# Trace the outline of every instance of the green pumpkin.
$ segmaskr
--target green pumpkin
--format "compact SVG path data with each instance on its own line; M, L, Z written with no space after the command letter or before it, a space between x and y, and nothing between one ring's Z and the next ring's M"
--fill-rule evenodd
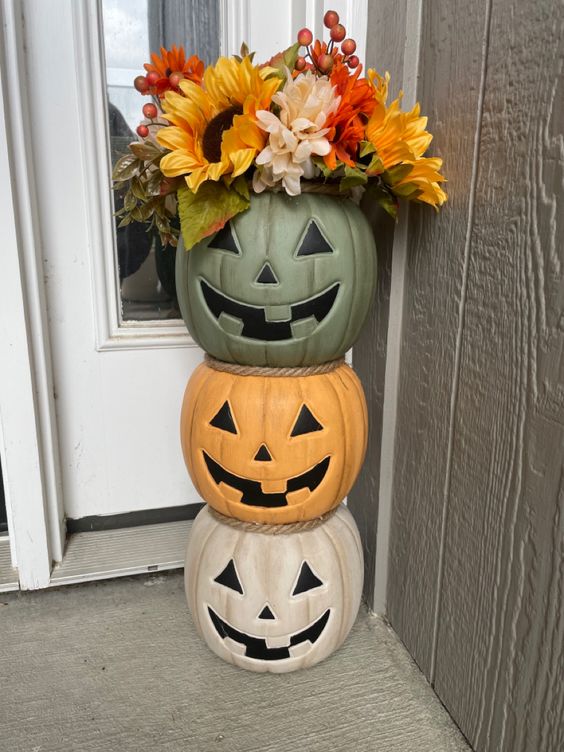
M211 355L221 360L243 364L280 367L317 364L341 357L356 339L368 312L376 281L376 248L369 223L358 207L349 199L315 194L291 197L282 192L252 195L250 208L232 220L214 236L205 239L187 253L179 242L176 261L177 295L184 320L194 340Z

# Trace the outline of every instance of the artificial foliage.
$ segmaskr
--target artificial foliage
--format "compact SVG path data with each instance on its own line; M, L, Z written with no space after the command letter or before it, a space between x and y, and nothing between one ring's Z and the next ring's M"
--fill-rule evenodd
M295 196L319 184L345 196L363 191L395 217L400 198L439 207L446 201L440 158L425 155L432 139L418 103L409 112L401 109L401 95L389 102L389 77L370 69L365 74L356 53L356 42L347 35L334 10L325 15L330 41L314 40L310 29L301 29L294 44L261 64L244 44L238 56L222 57L208 67L194 55L187 57L183 48L161 49L134 82L139 94L153 98L143 106L144 119L137 129L139 139L114 166L115 189L125 190L124 206L119 211L121 224L144 221L159 231L163 243L177 244L179 215L186 251L222 228L229 220L250 207L250 194L271 190Z

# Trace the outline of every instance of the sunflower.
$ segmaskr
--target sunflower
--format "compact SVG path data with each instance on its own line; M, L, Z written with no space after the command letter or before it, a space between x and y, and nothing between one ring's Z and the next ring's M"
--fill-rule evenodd
M438 207L446 200L446 194L438 184L446 179L439 172L443 161L438 158L422 157L432 141L432 135L426 131L427 118L420 115L420 107L418 103L408 112L403 112L400 107L400 98L395 99L389 106L386 106L388 77L383 78L369 70L369 79L373 86L376 106L365 128L366 138L375 149L376 158L372 160L374 165L367 170L367 174L372 176L386 173L384 178L393 192L399 195L425 202Z
M398 180L392 183L391 188L396 195L405 198L427 203L436 208L446 201L447 195L439 185L446 179L439 172L442 166L442 159L434 157L423 157L416 160L411 166L411 170Z
M239 176L250 167L256 155L265 146L266 134L256 125L256 111L270 108L272 97L281 84L281 79L272 75L272 68L255 68L248 57L241 59L221 57L215 66L206 67L201 87L188 79L179 83L182 94L167 92L162 103L165 118L173 125L158 130L157 139L159 143L171 151L160 162L161 171L168 177L184 176L188 186L194 193L205 180L217 181L224 175Z

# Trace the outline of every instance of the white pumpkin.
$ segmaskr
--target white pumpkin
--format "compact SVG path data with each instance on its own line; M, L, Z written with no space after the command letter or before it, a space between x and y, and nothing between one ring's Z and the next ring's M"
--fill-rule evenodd
M363 554L358 530L350 512L343 506L332 516L311 530L274 535L235 528L217 519L206 506L199 513L193 525L187 546L185 580L187 600L197 629L207 644L219 657L242 668L260 672L282 673L313 665L330 655L346 638L355 620L360 603L363 579Z

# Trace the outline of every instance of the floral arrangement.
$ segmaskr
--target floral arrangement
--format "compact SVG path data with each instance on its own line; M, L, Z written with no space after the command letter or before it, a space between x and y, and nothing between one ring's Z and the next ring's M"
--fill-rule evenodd
M262 65L254 63L254 55L243 45L240 56L222 57L207 68L197 56L186 57L183 48L161 49L134 82L137 91L154 99L143 106L144 121L136 128L140 140L129 145L129 152L116 163L113 174L115 189L125 191L120 227L133 221L146 222L159 231L163 244L177 245L179 216L186 249L222 228L229 219L250 207L250 191L281 190L294 197L323 183L324 189L344 194L361 188L395 217L399 198L427 203L436 208L446 201L440 158L424 156L432 139L417 103L408 113L401 110L401 96L388 104L389 73L383 76L370 69L363 78L354 40L348 37L336 11L327 11L323 22L330 31L330 42L315 40L307 27L298 32L297 42Z

